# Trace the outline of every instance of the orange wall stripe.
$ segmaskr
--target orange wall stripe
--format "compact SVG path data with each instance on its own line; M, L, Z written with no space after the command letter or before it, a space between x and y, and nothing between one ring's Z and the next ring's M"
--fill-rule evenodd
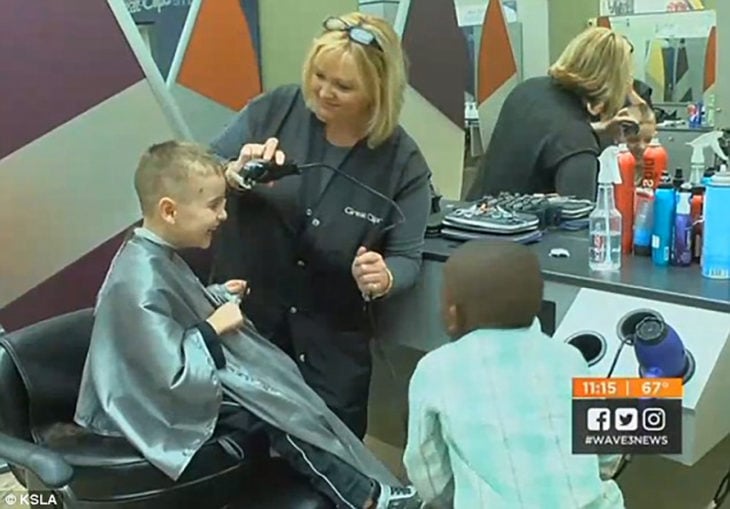
M239 0L203 0L180 71L177 82L233 110L239 110L252 98L261 92L260 70L248 23Z
M490 0L485 15L479 54L478 67L478 103L482 103L504 84L507 80L518 73L513 55L503 11L501 0Z
M717 54L717 38L716 27L712 26L707 43L705 59L705 66L704 89L705 91L715 84L716 80L717 62L716 64Z

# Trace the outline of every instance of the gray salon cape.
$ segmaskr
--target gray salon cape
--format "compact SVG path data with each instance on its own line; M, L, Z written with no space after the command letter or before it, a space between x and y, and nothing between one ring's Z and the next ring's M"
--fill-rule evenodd
M241 330L221 336L227 367L217 370L196 324L208 318L215 309L230 297L222 286L205 288L178 254L148 230L138 228L116 255L98 296L91 342L83 374L75 418L77 423L99 434L125 437L153 464L174 480L178 479L195 453L213 434L224 392L259 418L289 434L335 455L367 476L385 484L400 485L397 480L329 409L316 393L305 383L296 365L287 355L257 333L249 322Z

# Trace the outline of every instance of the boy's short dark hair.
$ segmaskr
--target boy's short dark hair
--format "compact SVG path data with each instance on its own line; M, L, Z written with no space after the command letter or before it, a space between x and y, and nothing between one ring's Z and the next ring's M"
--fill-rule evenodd
M482 328L521 328L531 326L541 307L543 292L543 281L538 258L528 247L510 241L471 241L458 248L446 262L444 270L444 280L446 296L450 304L455 305L467 331Z
M205 176L212 175L223 176L224 168L221 162L207 149L203 146L195 143L172 140L153 145L147 149L140 159L134 178L134 185L143 215L151 213L161 197L168 196L184 200L187 196L189 179L195 175Z

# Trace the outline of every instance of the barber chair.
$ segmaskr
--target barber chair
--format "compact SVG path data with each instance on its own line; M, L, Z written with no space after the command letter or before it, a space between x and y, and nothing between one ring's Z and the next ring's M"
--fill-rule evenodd
M269 447L263 432L239 432L222 436L218 434L200 449L178 481L174 482L149 463L124 439L98 436L74 424L73 417L83 368L89 344L93 319L92 310L87 309L55 317L0 337L0 457L7 461L16 479L28 489L40 506L61 508L158 509L193 507L201 509L330 509L334 506L281 460L269 457ZM227 451L240 449L238 459ZM223 448L232 440L239 446Z

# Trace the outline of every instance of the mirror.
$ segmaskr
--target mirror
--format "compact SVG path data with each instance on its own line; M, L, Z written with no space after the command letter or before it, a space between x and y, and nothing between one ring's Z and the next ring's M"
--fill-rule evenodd
M468 86L465 97L467 105L467 118L476 117L476 110L469 112L470 102L476 108L477 70L479 58L479 52L482 36L482 27L488 3L488 0L455 0L455 5L458 23L466 39L470 65L469 69ZM522 34L518 16L517 0L502 0L503 11L517 66L518 76L518 81L521 81L522 73Z
M656 104L679 104L695 103L704 99L705 92L713 83L714 69L708 68L706 62L715 65L715 46L710 36L716 24L715 10L699 10L694 11L637 14L624 16L612 16L608 18L613 29L627 37L634 46L634 68L635 78L645 82L653 89L652 101ZM620 12L618 4L615 11Z
M653 13L680 12L705 9L705 4L709 1L697 0L601 0L600 7L600 12L602 16L618 16L636 14Z

